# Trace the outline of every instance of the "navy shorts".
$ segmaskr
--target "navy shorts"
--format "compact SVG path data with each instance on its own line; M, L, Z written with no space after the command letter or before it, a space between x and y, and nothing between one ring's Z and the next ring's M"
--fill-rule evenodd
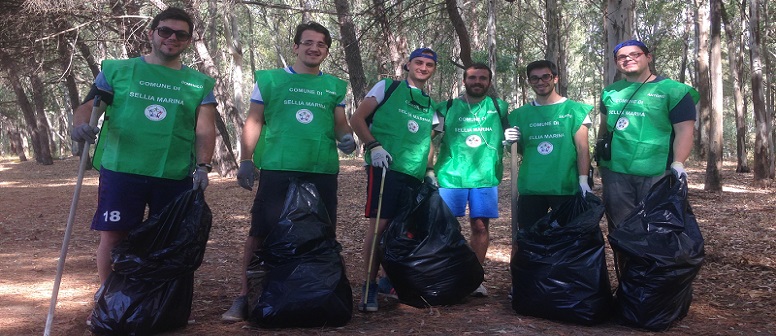
M192 189L192 177L187 177L181 180L174 180L126 173L116 172L101 167L100 171L97 210L92 220L91 229L102 231L130 231L142 223L147 205L149 209L149 216L160 213L163 208L185 191Z
M387 170L384 184L383 191L380 219L391 219L396 216L402 203L400 199L403 190L409 187L415 189L421 185L421 181L409 175L391 170ZM380 187L382 175L382 169L370 165L365 167L367 175L367 201L365 207L365 218L376 218L380 194Z
M279 221L284 208L286 196L292 177L311 183L315 186L328 214L331 223L336 227L337 209L337 174L328 174L286 171L261 170L258 188L251 211L251 227L248 235L255 237L266 237L270 231Z

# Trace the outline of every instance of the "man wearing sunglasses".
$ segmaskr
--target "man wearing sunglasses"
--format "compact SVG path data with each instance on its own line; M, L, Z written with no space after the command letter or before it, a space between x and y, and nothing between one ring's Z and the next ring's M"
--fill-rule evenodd
M555 89L559 79L557 66L553 62L546 60L539 60L528 64L526 71L529 83L535 93L534 101L524 105L510 113L508 117L510 127L505 132L505 139L509 142L518 142L518 151L522 153L522 161L517 181L519 195L517 201L518 211L516 215L518 227L512 227L513 245L513 256L516 251L514 246L517 230L530 228L551 209L556 209L576 194L581 192L583 196L587 193L592 192L588 182L588 173L590 162L588 139L588 130L592 123L588 116L593 107L561 96Z
M181 63L180 55L189 45L194 26L190 16L182 9L170 7L153 18L147 36L151 45L151 53L139 57L125 60L105 60L85 101L74 113L74 125L71 137L77 142L94 142L99 132L100 139L95 150L94 167L100 171L100 180L97 210L92 221L91 228L100 232L100 240L96 255L99 278L103 283L111 272L111 250L134 228L141 224L147 205L151 216L158 213L181 193L192 188L205 190L216 138L215 125L216 102L212 90L215 80ZM107 105L102 129L88 125L93 103L98 95Z
M438 123L438 117L434 110L434 102L423 90L427 82L436 70L437 54L429 48L419 48L411 52L408 63L404 65L404 70L408 72L406 79L400 82L389 79L380 80L367 94L350 120L354 131L365 144L365 154L367 178L367 200L365 208L365 217L369 218L369 227L366 231L363 250L365 263L363 268L371 270L366 281L370 282L367 293L362 292L362 298L358 305L360 311L373 312L378 310L376 277L380 256L375 252L375 258L370 259L375 229L381 235L387 224L397 213L400 201L399 196L404 187L419 187L427 173L433 176L433 170L429 156L433 126ZM382 168L386 168L386 171L379 224L376 221L382 173Z
M435 170L439 185L439 193L455 216L464 217L468 203L471 230L470 243L480 263L484 264L489 244L489 219L498 217L498 185L501 181L503 170L503 132L507 122L508 104L502 100L488 95L492 79L492 71L486 64L476 63L465 68L463 82L466 91L460 96L437 105L437 110L441 118L437 131L443 132L435 165ZM481 284L471 295L481 297L487 296L486 288Z
M609 160L599 159L600 172L602 177L603 199L609 223L610 230L618 226L646 195L651 186L671 171L678 177L685 176L684 163L690 155L693 143L693 129L696 116L695 104L699 101L699 93L690 86L653 74L649 67L653 57L644 43L637 40L628 40L617 45L614 50L614 61L625 78L610 85L604 89L601 98L601 122L599 128L599 138L611 133L611 156Z
M284 208L285 197L292 179L296 178L314 184L325 207L332 225L336 227L337 211L337 180L339 169L338 149L347 154L352 153L356 147L351 128L348 124L344 109L347 82L334 76L322 73L319 67L329 54L332 40L329 30L314 21L297 25L293 42L293 51L297 56L294 65L285 68L257 71L249 111L243 127L240 156L241 160L236 182L243 188L251 191L255 182L255 169L261 169L257 191L251 210L251 227L243 249L243 264L241 270L241 291L231 306L222 316L222 320L232 322L246 320L248 306L247 295L250 290L247 275L247 270L255 252L262 248L261 244L277 223Z

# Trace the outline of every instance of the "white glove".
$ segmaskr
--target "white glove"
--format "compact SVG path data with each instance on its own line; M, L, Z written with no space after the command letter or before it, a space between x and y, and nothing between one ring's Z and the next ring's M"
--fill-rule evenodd
M356 144L352 134L347 133L339 141L337 145L337 146L343 153L347 154L351 154L356 148Z
M434 171L432 168L427 168L427 169L424 180L425 183L429 183L435 187L439 187L438 181Z
M684 168L684 167L683 163L676 161L675 161L670 165L671 171L675 174L677 178L681 178L682 174L683 175L687 178L687 174Z
M91 144L95 142L97 134L99 133L100 129L99 127L94 127L89 125L85 123L77 126L74 126L71 133L71 139L78 142L83 142L85 141Z
M384 150L382 146L376 146L370 150L371 156L371 165L375 167L388 169L392 161L391 155L385 150Z
M208 185L209 181L208 176L208 172L206 167L197 167L193 174L193 186L192 190L200 189L204 192Z
M510 144L515 142L519 142L521 138L521 133L518 127L514 126L516 127L509 128L504 131L504 133L505 141Z
M241 160L237 175L237 181L239 186L247 190L252 190L254 184L255 178L255 166L252 160Z
M579 184L580 188L583 198L585 197L587 193L591 193L592 191L588 183L588 175L579 175Z

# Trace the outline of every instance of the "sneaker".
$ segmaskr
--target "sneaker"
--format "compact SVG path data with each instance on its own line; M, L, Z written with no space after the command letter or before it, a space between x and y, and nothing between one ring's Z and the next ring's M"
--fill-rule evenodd
M378 288L378 293L383 295L394 299L398 299L398 296L389 278L387 277L383 277L378 280L377 286Z
M362 298L358 306L359 311L366 312L374 312L378 311L378 304L377 300L378 288L378 284L373 282L369 284L369 291L370 292L366 293L366 285L362 286ZM366 297L366 300L363 298Z
M488 296L487 289L483 286L485 285L479 284L481 285L470 294L470 295L474 297L486 297Z
M243 295L236 298L230 308L226 312L222 314L221 319L222 321L231 322L237 322L245 320L248 314L247 296Z
M92 327L92 314L90 313L91 314L87 317L86 322L87 327Z
M513 297L513 293L514 289L513 287L510 287L510 289L508 293L508 295L507 295L509 300L512 301Z

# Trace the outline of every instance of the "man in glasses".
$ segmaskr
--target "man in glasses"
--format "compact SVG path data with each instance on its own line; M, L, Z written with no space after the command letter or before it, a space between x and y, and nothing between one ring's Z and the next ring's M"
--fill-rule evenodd
M395 81L388 79L381 80L368 92L350 120L354 131L364 143L367 179L367 200L365 208L365 217L369 218L369 227L366 232L363 251L365 263L364 268L372 271L368 276L368 293L362 290L362 298L358 305L360 311L373 312L378 310L376 277L380 256L375 252L375 258L370 259L375 229L382 234L387 224L397 213L400 201L398 196L403 188L420 186L427 172L433 176L430 154L432 127L438 123L438 118L434 110L434 102L423 90L427 82L436 70L437 62L437 54L429 48L419 48L411 52L408 63L403 67L408 73L404 81ZM387 168L386 172L379 223L376 223L376 219L381 187L382 168Z
M291 180L295 178L314 184L325 207L332 225L336 226L337 212L337 179L339 168L338 149L347 154L353 153L356 145L345 115L345 99L347 82L334 76L322 73L319 67L329 54L332 40L329 30L314 21L296 26L293 49L297 57L294 65L284 68L257 71L249 111L243 127L240 156L241 160L236 182L243 188L251 191L255 182L255 169L260 168L259 183L251 211L251 226L243 251L243 262L241 270L241 291L231 306L222 316L222 320L235 322L246 319L248 311L247 295L250 290L246 273L255 252L261 248L261 243L277 223L284 208L285 197Z
M646 195L652 185L672 171L678 177L685 176L684 163L690 155L693 143L693 128L696 117L695 105L699 98L698 92L690 86L653 74L649 65L653 58L645 44L637 40L628 40L617 45L614 50L614 61L625 78L610 85L604 89L601 98L601 121L598 136L603 138L611 132L611 156L608 160L598 159L602 178L603 196L610 230L618 226Z
M511 112L508 117L510 127L505 132L505 139L509 142L518 142L518 151L522 153L522 161L517 181L519 195L517 201L518 211L516 215L518 227L512 227L513 256L516 251L514 245L518 229L529 229L551 209L555 209L581 191L583 196L591 191L588 180L590 160L588 140L588 130L592 123L588 116L593 106L574 101L560 95L555 89L559 79L557 66L553 62L546 60L538 60L528 64L526 68L529 83L535 94L534 100Z
M180 56L189 45L194 27L191 17L182 9L170 7L154 17L147 35L151 46L151 53L139 57L125 60L105 60L84 103L75 110L72 137L76 142L94 142L99 132L100 136L93 163L100 172L99 192L97 209L90 228L100 231L100 242L95 254L100 281L104 282L111 271L111 250L134 228L142 223L146 205L151 216L158 213L181 193L190 189L206 189L216 137L215 125L216 101L212 91L215 80L181 63ZM107 106L102 129L88 125L93 103L97 95Z
M491 85L492 71L486 64L475 63L465 69L463 81L466 91L457 98L438 104L437 110L442 118L437 130L443 132L435 165L435 170L439 185L439 193L455 216L463 217L468 203L471 231L470 244L480 263L484 264L489 244L489 235L488 226L490 218L498 218L498 185L501 181L503 170L503 145L503 132L507 122L508 104L504 101L487 95ZM487 289L481 284L472 295L477 296L487 296Z

